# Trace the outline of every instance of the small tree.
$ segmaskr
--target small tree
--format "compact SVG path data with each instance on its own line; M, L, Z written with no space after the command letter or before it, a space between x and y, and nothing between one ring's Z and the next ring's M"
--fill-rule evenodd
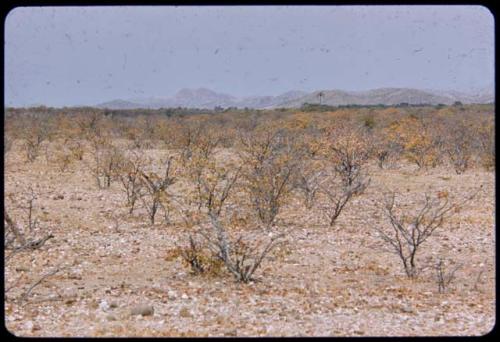
M322 100L324 96L324 91L323 93L322 91L318 93L319 102L320 106L322 104Z

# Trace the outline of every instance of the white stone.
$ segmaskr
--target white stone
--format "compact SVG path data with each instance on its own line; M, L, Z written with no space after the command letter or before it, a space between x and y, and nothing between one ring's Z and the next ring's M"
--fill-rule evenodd
M106 300L102 300L100 304L99 303L99 308L103 311L107 311L110 307Z
M32 321L27 321L24 326L25 326L25 329L30 330L32 330L34 325Z

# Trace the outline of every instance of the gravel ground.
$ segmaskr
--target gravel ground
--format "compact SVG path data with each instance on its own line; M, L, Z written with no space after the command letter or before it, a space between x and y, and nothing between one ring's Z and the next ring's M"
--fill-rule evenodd
M83 164L75 164L64 174L41 157L33 164L24 163L17 153L10 151L7 160L5 174L5 192L19 197L31 184L38 194L36 213L40 223L32 235L41 236L50 231L55 237L38 250L19 252L6 262L5 275L6 288L13 287L6 295L5 310L6 328L16 336L391 336L484 335L493 328L495 321L495 296L494 173L471 169L461 176L440 168L418 174L410 164L397 169L383 170L370 166L372 181L366 193L349 203L333 228L328 227L318 212L307 212L297 201L290 204L279 216L289 226L285 244L276 250L257 272L257 281L249 284L235 283L230 276L192 276L179 258L169 257L169 251L185 241L186 233L180 223L150 225L141 209L129 216L125 204L125 196L116 182L110 189L98 190ZM407 279L396 255L384 251L384 245L372 227L388 224L378 207L386 190L397 190L409 205L422 198L423 192L449 191L451 198L464 198L481 184L484 188L469 204L451 218L445 226L426 242L419 257L422 265L429 265L415 281ZM463 265L456 273L456 279L445 293L438 293L434 270L430 267L439 256ZM58 267L62 269L36 286L27 300L19 302L19 298L38 278ZM145 310L145 315L131 314L131 310ZM159 155L159 151L149 150L150 155Z

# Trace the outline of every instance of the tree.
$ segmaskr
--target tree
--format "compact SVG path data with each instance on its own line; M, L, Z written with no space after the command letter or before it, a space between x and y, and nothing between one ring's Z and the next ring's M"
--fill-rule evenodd
M317 96L318 96L319 100L319 104L321 105L322 103L322 99L324 96L324 92L320 91Z

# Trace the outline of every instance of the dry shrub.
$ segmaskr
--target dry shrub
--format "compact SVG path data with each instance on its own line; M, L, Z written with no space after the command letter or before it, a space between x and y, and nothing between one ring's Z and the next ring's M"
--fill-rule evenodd
M163 172L153 172L155 171L143 172L140 171L141 181L145 190L145 194L140 196L140 197L148 213L149 218L152 225L154 224L156 215L160 209L163 210L165 222L169 223L169 218L170 212L173 207L173 194L169 191L169 187L177 181L178 176L177 161L173 156L169 156L166 160L162 162L163 166Z
M67 140L65 144L74 159L78 161L82 161L85 153L85 147L83 142L76 140Z
M241 143L241 151L240 156L244 164L243 175L245 192L247 193L253 208L259 218L264 225L268 227L272 226L282 207L289 202L295 183L295 179L299 165L300 155L295 147L291 138L282 131L270 130L266 130L255 134L247 134L242 136Z
M206 230L202 229L197 232L205 239L208 247L217 258L223 262L226 268L234 277L238 281L246 283L254 280L253 275L260 266L266 257L281 241L285 233L277 234L262 234L262 232L246 232L233 238L227 229L216 215L209 214L211 226L211 229Z
M198 205L198 210L204 209L208 212L220 216L224 205L228 198L240 175L241 167L235 163L227 162L224 164L215 162L215 159L207 159L203 153L197 153L188 164L189 174L191 180L195 186L195 199Z
M101 136L92 136L90 141L93 160L91 163L86 163L87 167L91 172L95 179L99 190L106 187L110 188L111 182L119 177L119 172L124 161L123 155L121 151L118 147L113 145L109 137Z
M438 150L434 140L430 124L424 117L409 116L393 123L390 128L389 133L390 139L399 142L403 147L404 151L404 155L408 161L415 164L419 169L427 169L430 167L436 167L438 160Z
M322 194L324 194L326 198L326 204L320 207L323 214L327 219L329 226L332 227L343 210L349 201L354 197L362 194L370 183L370 179L365 178L362 174L358 174L355 179L351 180L351 184L348 184L345 179L334 173L325 177L324 181L322 181L320 190Z
M32 162L37 158L40 153L41 149L43 143L48 140L51 133L50 127L47 122L40 119L34 118L25 122L21 132L21 138L26 155L27 161Z
M54 162L57 166L60 172L64 172L68 170L69 166L73 163L73 156L70 152L65 149L63 149L56 152L54 158Z
M493 118L486 118L475 124L475 134L478 148L479 152L479 156L481 164L486 170L495 170L495 124Z
M325 157L327 162L327 166L324 170L323 180L320 183L320 192L326 196L326 204L321 207L322 212L327 218L330 226L333 226L342 211L350 200L354 197L362 194L370 183L370 179L366 175L364 167L370 156L370 151L365 131L359 128L348 126L339 126L329 132L329 148Z
M12 139L5 134L4 135L4 158L10 150L12 146Z
M447 267L451 266L452 262L448 261L447 265L441 257L435 266L436 272L436 282L438 286L438 293L444 293L452 282L454 281L456 276L456 272L462 265L458 264L453 267L449 270L447 270Z
M443 196L439 195L434 198L427 194L424 197L423 203L419 209L404 210L396 205L396 195L393 191L386 199L383 210L389 222L388 227L374 227L380 237L387 245L390 251L396 254L402 263L405 273L409 278L413 278L417 276L419 272L417 261L417 255L426 241L439 229L441 229L445 222L454 212L476 196L479 190L461 202L453 204L449 202L449 195Z
M189 238L189 242L188 246L178 248L179 253L182 258L184 264L190 268L192 274L196 275L203 274L213 276L217 276L221 275L224 267L223 261L216 257L207 247L202 245L204 241L196 241L190 233Z
M151 164L151 159L144 156L144 154L134 151L130 151L129 155L124 157L119 172L119 178L122 188L126 195L127 205L129 208L129 214L133 213L137 200L141 198L144 194L144 183L141 179L141 177L147 164Z
M43 246L47 240L54 238L51 233L43 233L39 224L36 206L36 202L38 195L31 186L24 192L20 192L20 198L16 198L13 194L9 194L5 197L9 200L8 208L4 205L4 222L5 226L4 235L4 240L5 248L11 249L12 253L6 257L5 261L7 261L16 253L20 251L37 249ZM18 223L24 219L25 223L23 225ZM42 233L43 237L37 238Z
M321 162L304 158L300 164L297 172L296 183L295 187L303 197L303 202L306 209L311 210L315 204L317 196L320 191L325 178L325 171L324 167Z
M367 133L361 128L344 125L332 129L329 133L329 148L326 157L332 163L336 173L341 179L346 186L351 186L362 178L362 168L369 159L371 152Z

